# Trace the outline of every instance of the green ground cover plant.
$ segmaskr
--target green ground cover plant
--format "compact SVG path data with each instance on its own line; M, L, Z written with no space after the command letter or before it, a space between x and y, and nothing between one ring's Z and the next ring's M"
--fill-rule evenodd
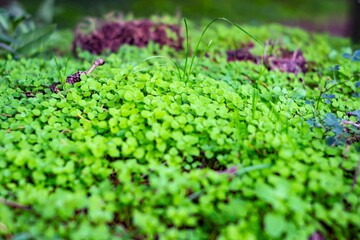
M272 25L258 27L242 26L251 36L245 34L236 27L223 24L213 25L204 33L190 21L187 26L188 42L181 51L152 42L141 48L124 44L117 52L104 52L101 57L106 63L89 74L79 74L77 81L69 83L67 77L89 68L98 57L80 50L77 59L70 54L71 39L67 31L55 33L64 38L60 41L50 38L54 45L49 49L61 49L61 55L48 56L39 54L32 57L15 59L9 54L0 61L0 236L5 239L306 239L315 235L330 239L360 239L360 181L357 176L360 170L359 122L360 118L358 51L351 49L347 39L307 33L301 30ZM291 51L301 50L312 69L308 72L288 73L249 61L228 61L227 53L255 40L265 44L255 44L250 52L259 57L285 48ZM56 83L57 91L49 87Z

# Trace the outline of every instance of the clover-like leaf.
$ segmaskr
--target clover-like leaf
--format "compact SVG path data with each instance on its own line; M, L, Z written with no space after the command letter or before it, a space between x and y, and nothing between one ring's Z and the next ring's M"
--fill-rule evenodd
M316 126L316 120L313 118L311 118L305 121L311 126L309 127L312 127Z
M275 213L269 213L267 214L266 214L264 219L265 229L266 233L270 236L274 238L276 238L280 237L285 230L286 228L286 221L283 215L282 215Z
M354 51L353 55L352 55L348 53L346 53L342 54L343 57L352 61L356 62L360 62L360 50L355 50L357 51Z
M344 58L352 60L352 55L348 53L343 53L342 55Z
M328 146L332 146L336 144L337 141L336 141L335 137L331 136L332 137L328 137L326 140L326 142Z
M358 50L356 50L353 55L353 61L360 62L360 49Z
M347 115L350 116L356 116L358 122L359 120L360 122L360 110L357 110L353 111L347 112Z
M336 117L333 113L329 113L325 115L324 122L329 126L334 126L339 125L338 119Z
M330 69L328 70L333 71L339 71L340 70L340 66L341 65L337 64L328 68Z
M327 99L334 99L336 96L333 94L327 94L323 93L321 96L322 98Z

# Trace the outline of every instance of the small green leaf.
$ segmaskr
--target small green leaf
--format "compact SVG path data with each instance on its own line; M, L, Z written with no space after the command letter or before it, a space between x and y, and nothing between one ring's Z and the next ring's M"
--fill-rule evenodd
M267 213L264 218L265 228L266 233L270 236L276 238L280 237L285 230L286 228L286 221L283 215L282 215L275 213Z
M36 29L32 31L18 35L16 38L16 40L12 45L16 52L20 54L24 54L31 55L48 39L55 29L55 25L51 25Z

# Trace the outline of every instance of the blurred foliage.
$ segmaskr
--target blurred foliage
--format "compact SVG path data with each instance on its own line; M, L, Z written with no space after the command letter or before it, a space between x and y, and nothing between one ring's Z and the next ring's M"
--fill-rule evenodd
M39 13L36 21L28 14L25 11L21 6L15 3L10 5L7 9L0 8L0 56L10 54L14 55L15 57L24 56L30 56L38 53L46 41L55 30L55 25L41 24L41 22L46 23L51 22L51 8L45 5L52 1L45 0L39 9Z
M181 1L169 0L153 0L149 6L149 1L143 0L130 1L112 0L105 0L101 1L91 0L86 1L84 0L74 1L64 0L62 1L56 1L56 6L54 20L59 23L61 27L68 27L73 25L85 16L99 16L110 11L114 11L133 12L136 17L140 17L149 16L155 14L172 14L180 13L185 17L195 19L225 17L238 22L255 23L263 22L304 20L319 21L323 21L335 15L339 21L347 15L347 2L340 0L327 0L329 1L314 0L294 1L276 0L278 1L258 0L251 1L239 0L225 0L220 2L212 0L185 0ZM43 1L39 0L26 1L20 1L31 13L37 13L37 6Z

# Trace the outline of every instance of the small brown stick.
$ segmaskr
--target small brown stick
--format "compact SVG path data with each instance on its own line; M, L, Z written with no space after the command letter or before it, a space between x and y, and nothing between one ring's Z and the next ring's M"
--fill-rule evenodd
M88 122L92 122L91 121L85 118L79 114L78 113L77 117L84 120Z
M23 210L32 210L32 207L30 206L21 205L21 204L7 200L3 198L0 198L0 203L4 204L10 207Z
M224 174L235 175L237 172L238 168L235 166L232 167L227 169L226 169L222 171L217 171L217 173Z
M299 50L297 49L293 52L292 61L295 61Z
M360 166L360 160L359 158L357 166L355 170L354 177L353 175L352 187L352 191L353 191L357 182L358 174L359 176Z
M100 59L97 59L88 71L78 71L75 73L71 75L66 78L66 83L73 84L81 81L81 75L83 74L87 75L91 73L95 68L104 64L105 64L105 61L103 59L99 58ZM55 93L57 93L64 98L65 98L61 93L57 86L58 85L61 83L55 83L50 86L50 90Z
M344 157L347 157L348 155L348 153L350 149L350 145L348 143L345 148L344 155Z
M105 64L105 61L102 59L100 58L96 60L89 70L85 72L86 75L90 74L95 68L104 64Z
M0 232L2 232L3 233L8 231L8 227L2 222L0 222ZM11 239L13 238L8 238Z
M349 124L354 126L360 129L360 124L350 121L346 120L342 120L340 124L342 125Z

